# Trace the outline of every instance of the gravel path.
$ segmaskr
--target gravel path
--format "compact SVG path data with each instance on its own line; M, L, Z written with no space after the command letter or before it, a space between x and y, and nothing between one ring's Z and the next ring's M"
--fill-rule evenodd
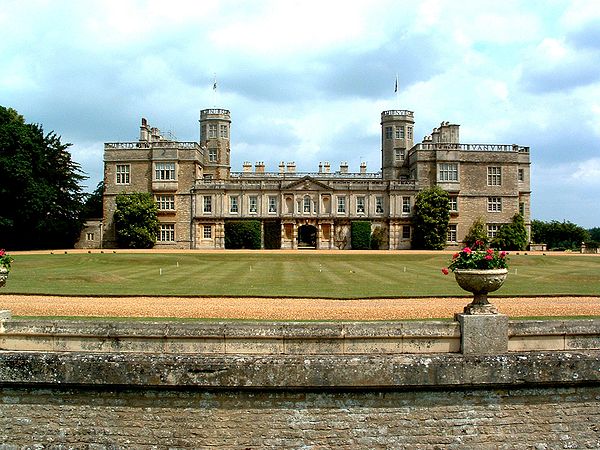
M216 298L152 297L71 297L8 295L0 295L0 309L8 309L16 316L81 316L114 317L164 317L187 318L288 320L389 320L435 318L452 318L456 312L460 312L470 300L466 298L427 298L344 300L282 298ZM600 297L537 297L533 298L496 298L491 300L501 312L512 317L527 316L571 316L600 315Z

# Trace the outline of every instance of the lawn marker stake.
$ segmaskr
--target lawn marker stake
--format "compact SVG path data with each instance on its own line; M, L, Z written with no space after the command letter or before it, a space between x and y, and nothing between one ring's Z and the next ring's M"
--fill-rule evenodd
M159 275L162 275L162 268L159 268Z

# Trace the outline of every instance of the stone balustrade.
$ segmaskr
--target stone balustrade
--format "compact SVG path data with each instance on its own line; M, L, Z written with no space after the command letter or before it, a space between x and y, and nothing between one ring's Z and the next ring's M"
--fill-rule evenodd
M461 324L451 321L343 322L296 323L292 322L211 322L205 323L129 321L128 322L59 320L11 320L7 316L0 323L0 350L23 351L124 352L222 354L328 354L333 355L455 353L461 352ZM508 352L536 351L592 350L600 348L600 319L586 320L508 321Z
M507 152L529 153L529 147L516 145L506 144L471 144L449 143L419 143L414 150L448 150L471 151Z

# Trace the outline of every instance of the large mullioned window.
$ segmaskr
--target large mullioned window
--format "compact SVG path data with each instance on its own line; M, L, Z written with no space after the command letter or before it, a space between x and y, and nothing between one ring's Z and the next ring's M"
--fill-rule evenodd
M487 182L488 186L501 186L502 182L502 168L498 166L487 167Z
M175 210L175 199L174 195L156 195L155 197L158 209L162 211L170 211Z
M458 181L458 163L440 163L438 166L438 181Z
M159 181L168 180L176 180L175 173L175 162L156 162L155 165L155 180L161 180Z
M488 212L501 212L502 210L502 198L500 197L488 197Z
M130 183L130 165L128 164L120 164L116 165L116 184L120 184L121 185Z
M157 240L161 242L174 242L175 240L175 225L173 224L160 224L159 233L157 237Z

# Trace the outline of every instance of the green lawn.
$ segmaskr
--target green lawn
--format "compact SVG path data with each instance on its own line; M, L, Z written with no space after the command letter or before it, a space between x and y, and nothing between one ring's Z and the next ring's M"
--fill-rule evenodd
M146 295L253 296L351 298L420 296L441 296L470 295L457 287L452 275L444 276L440 269L448 264L450 256L446 254L359 254L355 253L331 254L306 251L297 254L281 253L232 253L139 254L115 253L24 255L17 256L8 280L1 293L23 293L85 295ZM600 258L591 256L537 256L520 254L511 256L508 280L497 295L600 295Z

